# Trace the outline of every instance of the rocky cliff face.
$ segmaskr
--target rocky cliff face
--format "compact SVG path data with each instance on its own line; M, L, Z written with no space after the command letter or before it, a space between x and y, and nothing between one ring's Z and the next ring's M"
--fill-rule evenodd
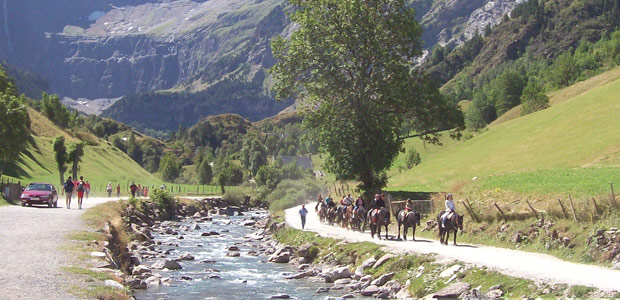
M289 4L284 0L103 0L94 1L72 0L36 0L22 1L0 0L0 57L17 67L41 74L49 80L51 91L72 98L122 98L103 114L145 128L176 129L178 121L188 125L208 114L226 112L238 112L253 120L274 114L283 107L283 103L275 103L269 93L265 70L274 64L268 39L291 29L283 9ZM436 44L461 43L488 24L495 24L521 0L414 0L410 3L417 10L425 30L424 34L425 48L430 49ZM137 119L132 109L148 105L156 116ZM170 116L171 104L179 115Z

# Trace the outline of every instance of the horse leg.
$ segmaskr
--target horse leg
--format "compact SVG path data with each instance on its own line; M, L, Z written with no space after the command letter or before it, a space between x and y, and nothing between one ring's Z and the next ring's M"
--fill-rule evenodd
M412 227L412 240L415 241L415 234L416 228L416 224L414 223Z
M456 240L457 236L458 229L455 229L454 232L453 245L456 246L457 246Z
M385 228L385 236L386 240L390 239L388 237L388 225L390 225L386 223Z
M398 235L397 239L400 240L400 236L401 224L402 223L398 222ZM406 226L404 230L405 234L405 241L406 239Z
M403 239L404 241L408 240L406 238L408 230L408 226L405 222L403 230ZM400 234L400 231L399 232Z

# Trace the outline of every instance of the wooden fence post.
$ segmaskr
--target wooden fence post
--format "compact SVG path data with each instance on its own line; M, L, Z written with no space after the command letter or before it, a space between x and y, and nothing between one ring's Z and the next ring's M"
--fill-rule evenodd
M578 223L578 219L577 219L575 211L574 206L571 195L569 193L569 201L571 208L573 217L575 222Z
M537 210L536 211L530 203L529 200L526 199L526 202L527 204L534 214L535 217L538 217L538 213Z
M478 217L475 213L471 204L468 199L467 197L466 200L465 198L469 211L470 209L472 216L473 214L474 219L477 223L480 222Z
M567 213L563 204L559 198L557 199L559 203L563 213L564 217L564 218L568 218Z
M500 213L502 215L504 222L508 223L507 222L507 219L504 213L500 208L496 202L493 203L494 205Z
M593 203L594 207L595 216L598 216L599 212L599 209L594 197L591 198Z

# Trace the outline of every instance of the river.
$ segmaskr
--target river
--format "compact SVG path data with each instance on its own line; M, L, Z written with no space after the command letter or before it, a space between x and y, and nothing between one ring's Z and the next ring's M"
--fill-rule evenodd
M193 220L168 223L173 227L177 225L191 227L196 223L201 227L199 229L184 231L175 228L179 235L162 234L156 231L152 232L158 250L170 250L169 260L185 253L191 253L196 259L191 261L180 261L183 269L178 271L153 271L159 276L172 278L171 284L153 287L143 290L136 290L135 299L266 299L277 294L288 294L293 299L324 299L328 296L339 297L347 293L340 290L327 293L314 293L320 287L331 287L332 285L312 279L288 280L283 276L297 272L297 267L287 264L268 263L266 254L251 255L247 253L253 250L258 252L259 245L267 241L252 241L243 237L257 230L250 226L243 226L244 222L252 217L267 217L266 212L249 212L244 216L214 216L212 221L197 222ZM238 246L240 257L226 257L230 246ZM219 232L220 235L202 237L202 232ZM153 259L142 262L148 266L158 259ZM182 234L185 239L178 239ZM203 261L215 261L207 263Z

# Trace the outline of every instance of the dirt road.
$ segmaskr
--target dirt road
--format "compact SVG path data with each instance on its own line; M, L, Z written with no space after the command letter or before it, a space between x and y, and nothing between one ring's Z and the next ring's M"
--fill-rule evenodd
M84 210L77 210L75 198L70 210L65 208L64 199L59 199L58 208L8 206L0 207L0 299L76 299L67 293L67 287L78 282L71 282L71 276L61 270L61 266L72 266L71 256L60 248L67 243L66 235L82 230L88 229L80 217L86 209L115 198L91 198L84 201Z
M386 246L389 250L399 253L417 253L421 254L436 253L442 258L449 258L480 266L485 266L510 276L545 282L590 286L607 291L620 291L620 271L596 266L573 263L564 261L549 255L485 246L473 245L445 246L435 240L419 239L415 242L407 241L373 240L368 232L362 233L351 231L338 227L321 224L314 210L314 205L309 203L306 230L317 232L322 236L346 240L352 242L371 241ZM298 213L300 206L286 210L285 218L288 225L301 230L301 222Z

